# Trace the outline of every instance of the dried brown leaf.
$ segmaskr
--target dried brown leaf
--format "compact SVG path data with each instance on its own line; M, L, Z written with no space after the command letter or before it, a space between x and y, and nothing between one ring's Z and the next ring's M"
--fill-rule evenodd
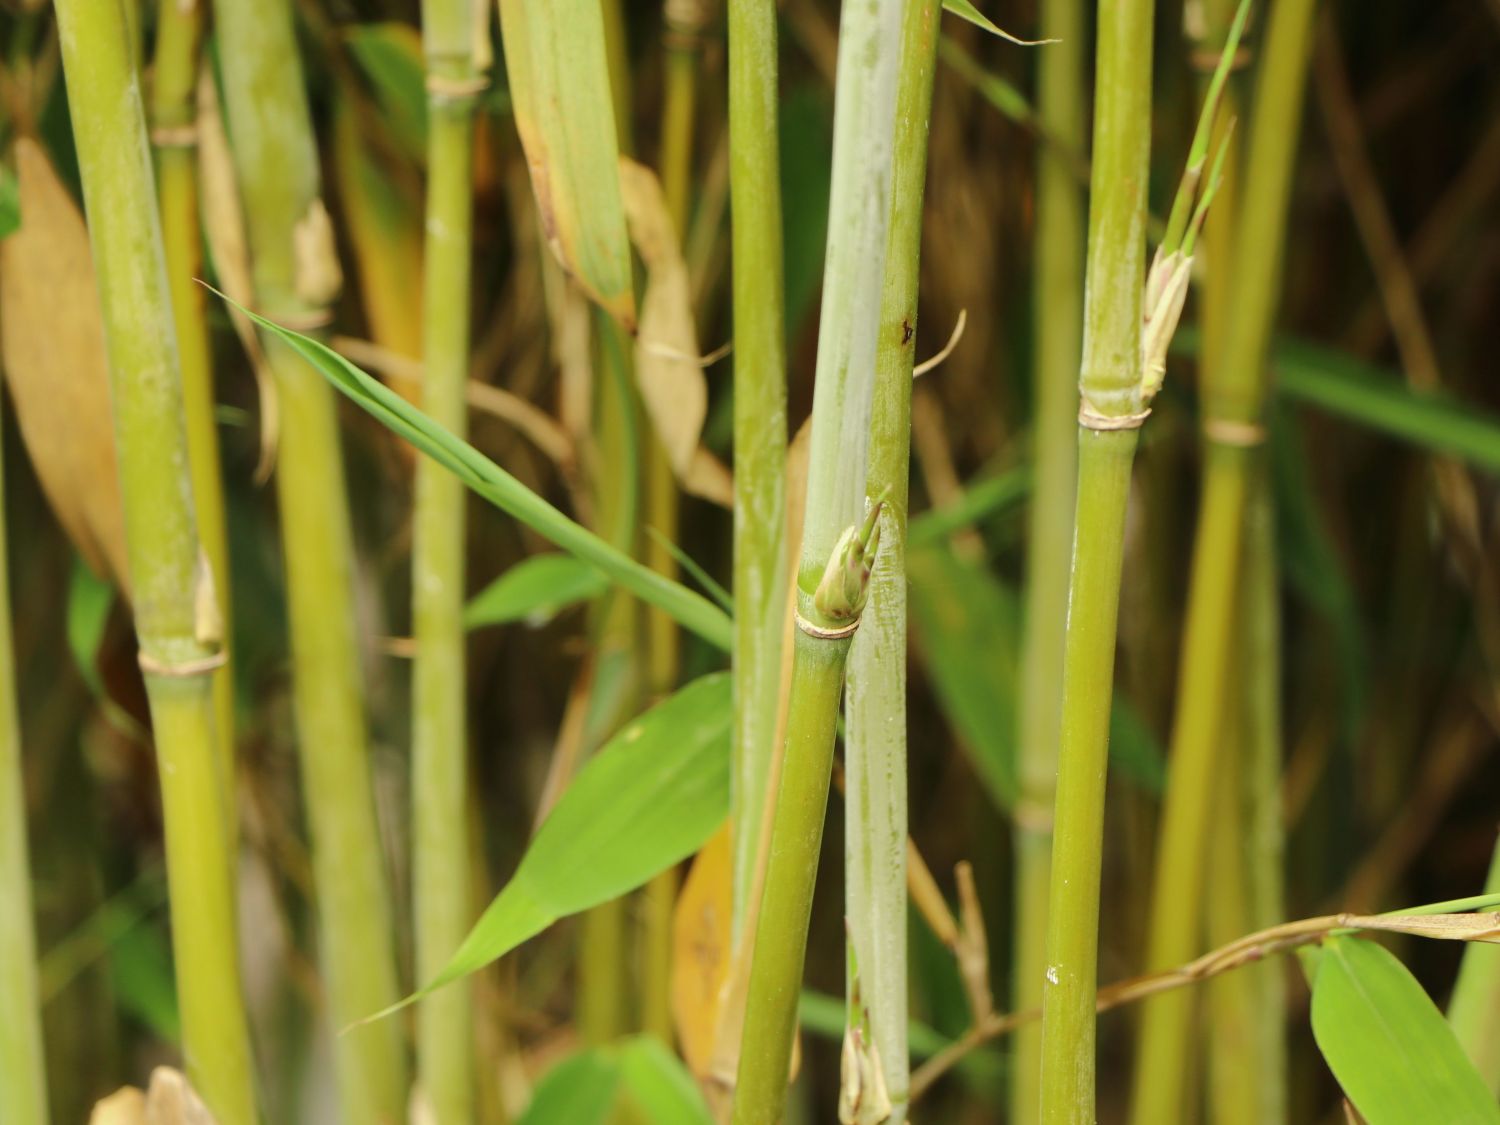
M169 1067L160 1066L153 1070L146 1099L143 1125L216 1125L216 1120L181 1072Z
M692 863L675 906L672 927L673 944L671 994L673 1016L683 1057L692 1073L701 1079L708 1077L730 966L733 940L732 905L732 855L728 822L704 845Z
M90 1113L89 1125L145 1125L146 1100L144 1092L134 1086L125 1086L97 1102Z
M38 144L22 137L15 147L23 221L18 231L0 242L0 352L21 432L47 498L67 534L93 570L110 575L128 591L122 505L115 457L107 353L85 219Z

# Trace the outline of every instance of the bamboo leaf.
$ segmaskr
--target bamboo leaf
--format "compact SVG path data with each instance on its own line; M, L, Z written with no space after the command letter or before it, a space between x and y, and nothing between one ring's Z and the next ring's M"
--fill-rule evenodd
M1011 807L1018 795L1014 739L1017 716L1017 686L1019 671L1020 616L1017 598L982 563L965 559L946 546L938 545L911 551L908 562L913 623L940 705L992 799L1002 809Z
M446 966L424 989L370 1019L386 1015L496 960L563 917L606 902L637 887L700 848L727 816L729 803L730 678L716 672L692 682L621 730L583 767L542 824L511 879L493 901Z
M702 848L690 866L673 910L671 1004L679 1046L690 1069L702 1079L708 1078L732 960L733 930L732 843L728 821Z
M623 1082L623 1098L635 1113L632 1119L659 1125L711 1125L713 1118L698 1087L679 1059L656 1036L642 1035L627 1041L618 1054L620 1071Z
M122 505L115 454L108 367L93 261L83 215L37 142L23 136L15 143L19 197L26 221L11 235L0 241L0 321L5 325L0 351L21 434L47 499L65 531L91 568L128 588Z
M521 0L501 0L499 10L512 105L546 238L561 264L607 312L632 333L636 321L631 260L620 188L615 115L611 97L602 10L597 0L551 0L543 5Z
M0 164L0 240L17 230L21 221L19 186L17 180L4 166Z
M562 554L543 554L524 560L503 573L469 601L464 613L465 626L470 629L522 621L534 629L546 624L565 608L601 595L608 587L608 582L597 569L571 556Z
M517 1125L599 1125L619 1121L643 1121L658 1125L709 1125L713 1120L700 1092L680 1062L655 1036L639 1035L618 1044L581 1051L555 1065L543 1079Z
M1350 1101L1370 1125L1406 1125L1417 1121L1481 1123L1500 1122L1500 1110L1433 1002L1407 970L1390 952L1372 942L1335 936L1325 941L1313 975L1311 1023L1320 1050Z
M993 35L1018 45L1027 46L1040 45L1056 41L1051 39L1029 40L1019 38L1004 30L987 18L968 0L943 0L942 8L947 11Z
M132 715L111 698L98 668L98 658L115 598L115 587L94 573L80 560L74 566L68 589L65 626L69 649L76 668L98 704L107 722L126 737L143 745L149 745L149 736Z
M582 1125L603 1120L613 1103L619 1079L619 1071L613 1060L601 1050L586 1050L568 1057L551 1068L538 1085L526 1110L517 1121L517 1125Z
M357 64L368 80L382 112L381 122L405 154L418 164L425 164L427 127L425 73L420 33L410 25L394 21L355 24L346 33L346 41Z
M699 594L648 569L568 517L473 448L436 423L389 388L319 342L282 327L241 307L241 311L270 333L282 339L337 388L376 419L458 476L467 486L550 541L593 566L615 582L720 649L728 652L732 637L732 623L728 615Z

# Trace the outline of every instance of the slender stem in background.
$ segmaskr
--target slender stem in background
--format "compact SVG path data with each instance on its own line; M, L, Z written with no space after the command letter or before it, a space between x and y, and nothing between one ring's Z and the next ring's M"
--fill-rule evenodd
M280 414L280 438L276 473L290 618L295 714L312 851L328 1021L336 1031L398 1000L389 895L373 801L363 689L354 617L355 565L333 389L279 338L262 331L262 344L276 380ZM328 217L320 198L318 161L289 0L253 4L220 0L216 6L225 102L248 229L257 312L303 330L324 324L341 281ZM337 1034L334 1045L343 1121L348 1125L402 1120L406 1112L406 1061L399 1022L384 1019Z
M850 1007L849 1026L862 1028L868 1012L869 1035L893 1106L887 1121L899 1125L905 1120L909 1069L907 998L907 713L906 704L907 610L905 557L910 459L912 374L917 318L924 188L940 0L912 0L904 9L891 190L891 215L876 353L866 492L870 505L882 500L880 550L873 564L868 605L849 653L847 696L845 877L846 919L858 972L857 993L863 1012Z
M1194 551L1172 739L1169 782L1158 843L1147 968L1164 967L1191 957L1201 942L1204 859L1229 667L1236 648L1235 625L1241 570L1242 536L1265 399L1267 349L1279 298L1284 236L1305 85L1314 0L1277 0L1271 10L1252 113L1232 267L1234 300L1218 367L1205 389L1205 477ZM1189 1045L1192 998L1182 994L1150 1001L1143 1014L1131 1117L1139 1125L1181 1118L1182 1076Z
M0 994L6 997L7 1014L0 1021L0 1120L17 1125L46 1125L48 1114L43 1037L40 1011L30 871L28 856L25 782L16 689L4 512L0 507L0 901L6 905L0 912ZM0 492L3 496L3 479L0 475Z
M1047 134L1064 142L1064 149L1044 142L1037 144L1037 205L1033 323L1035 342L1033 441L1033 492L1029 508L1018 769L1019 793L1015 810L1014 1005L1020 1010L1040 1005L1045 968L1046 920L1056 768L1061 717L1061 679L1076 480L1077 385L1083 316L1085 196L1066 152L1082 152L1085 142L1085 6L1082 0L1045 0L1041 7L1041 36L1058 41L1038 51L1038 119ZM1038 1118L1040 1090L1040 1028L1027 1026L1016 1034L1010 1108L1015 1125L1032 1125Z
M214 396L212 355L205 312L206 292L195 282L202 272L198 171L196 147L197 86L203 21L202 5L160 0L155 55L151 84L150 135L156 154L157 183L168 284L180 356L189 463L199 535L212 573L224 630L224 652L232 660L233 638L227 532ZM236 841L234 683L231 663L212 673L221 772L226 785L224 804L233 849Z
M734 359L734 574L735 610L731 814L733 857L733 910L737 942L746 912L775 745L787 580L785 467L787 442L782 223L777 115L778 95L776 0L728 0L730 170Z
M1095 1007L1106 761L1126 506L1138 429L1095 429L1080 424L1074 538L1062 672L1062 704L1043 995L1041 1119L1049 1123L1093 1122L1095 1115ZM1153 3L1149 0L1099 0L1090 218L1080 388L1083 401L1090 413L1112 419L1141 413L1143 300L1150 109Z
M888 247L892 163L904 6L901 0L847 0L842 11L834 120L833 163L828 242L815 379L806 509L797 587L798 614L807 625L796 630L786 736L752 959L733 1113L737 1125L779 1122L785 1101L811 905L821 844L839 702L850 640L809 633L856 625L865 602L870 557L878 551L878 528L863 511L885 259Z
M1473 946L1465 949L1453 995L1447 1014L1455 1033L1491 1090L1500 1093L1500 1004L1495 1000L1500 994L1500 949L1489 948L1477 955ZM1485 885L1485 891L1500 891L1500 846L1498 844Z
M465 489L462 482L430 458L417 459L412 562L412 612L416 654L413 670L412 794L412 874L416 978L432 980L463 941L473 917L468 824L465 626ZM423 348L425 361L420 403L429 416L461 438L465 432L469 342L474 111L489 62L488 7L471 0L424 0L422 15L427 76L428 164L424 262ZM470 985L466 983L427 996L417 1010L418 1080L435 1125L460 1125L473 1119L473 1053Z
M219 661L222 641L210 568L204 565L193 508L182 387L145 121L122 5L116 0L64 0L56 6L68 94L105 327L136 628L157 748L166 835L174 955L187 1075L221 1125L254 1125L257 1119L251 1050L240 986L231 843L223 800L227 788L217 747L211 671Z
M692 180L693 151L701 44L712 6L705 0L666 0L663 6L664 86L661 130L660 175L667 207L680 240L686 236ZM673 1031L670 1000L672 957L672 914L677 894L678 874L675 867L662 872L649 883L644 895L642 999L642 1028L671 1044ZM678 542L680 494L671 463L659 440L652 440L647 447L646 522L660 537L650 537L645 545L646 562L653 570L675 581L679 566L666 544ZM655 701L671 691L678 682L680 658L680 633L670 615L648 608L646 626L648 695Z

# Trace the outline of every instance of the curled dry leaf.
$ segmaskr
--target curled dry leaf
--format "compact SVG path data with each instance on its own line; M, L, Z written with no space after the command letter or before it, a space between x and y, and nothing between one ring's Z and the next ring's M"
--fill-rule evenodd
M672 958L671 999L673 1015L683 1057L692 1073L701 1080L708 1077L731 960L732 934L732 853L728 821L695 856L675 906L672 925Z
M93 571L113 577L128 594L122 504L115 457L108 365L91 253L83 216L36 141L23 137L15 144L23 222L17 232L0 241L0 352L23 438L47 498L67 534Z
M137 1087L125 1086L97 1102L90 1113L89 1125L145 1125L145 1094Z
M217 1125L216 1120L181 1071L160 1065L152 1073L148 1091L144 1093L136 1087L126 1086L96 1103L90 1115L89 1125Z

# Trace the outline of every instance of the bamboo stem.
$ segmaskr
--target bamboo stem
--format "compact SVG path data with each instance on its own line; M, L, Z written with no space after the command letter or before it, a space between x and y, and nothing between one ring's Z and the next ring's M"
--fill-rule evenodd
M329 1023L340 1030L399 999L382 848L373 803L363 689L352 601L355 566L333 389L280 339L263 332L261 341L276 381L280 414L277 485L290 616L296 722L312 849ZM220 41L234 46L220 54L234 159L244 199L258 311L273 320L310 327L324 321L340 283L330 224L319 195L317 156L288 0L253 5L218 0L215 10ZM401 1120L406 1113L406 1059L398 1022L385 1020L353 1028L336 1037L334 1046L343 1119L349 1125Z
M1049 1124L1095 1120L1095 992L1107 745L1126 504L1138 430L1097 428L1079 425L1075 527L1064 650L1053 851L1049 891L1042 1034L1041 1119ZM1148 0L1101 0L1099 5L1093 161L1094 191L1090 205L1080 391L1089 416L1130 419L1142 413L1142 328L1153 4Z
M57 5L60 39L106 335L137 635L154 728L165 819L174 955L187 1075L221 1125L254 1125L257 1119L250 1043L240 988L231 844L223 801L229 785L223 777L209 673L219 662L221 638L211 571L203 561L193 506L182 387L144 114L122 6L115 0L65 0Z
M196 280L202 273L198 170L196 147L197 86L203 24L203 7L162 0L159 11L150 113L151 136L154 147L167 279L180 357L189 464L200 539L211 570L224 630L225 665L211 674L222 776L226 785L223 805L228 821L232 849L236 847L238 810L235 799L235 726L232 657L233 643L228 542L214 395L212 354L205 311L206 293Z
M1277 0L1271 11L1253 109L1233 267L1235 299L1218 370L1205 393L1205 479L1196 536L1170 757L1171 769L1158 844L1147 967L1160 967L1184 961L1199 947L1207 826L1234 630L1246 506L1255 453L1236 435L1255 434L1261 422L1266 385L1265 360L1277 305L1292 168L1299 132L1314 0ZM1192 1001L1186 994L1151 1001L1143 1012L1131 1118L1139 1125L1180 1118L1182 1062L1188 1049Z
M734 337L734 589L735 599L731 826L733 850L733 907L736 941L742 938L775 744L787 584L785 459L787 440L781 197L779 174L776 0L728 0L730 174Z
M465 938L473 917L468 824L465 626L465 490L462 482L428 457L417 459L412 564L412 609L416 656L413 673L412 794L412 870L416 977L433 979ZM422 409L460 438L466 431L466 385L469 362L473 136L475 107L489 55L487 38L477 41L474 0L424 0L423 37L427 71L428 175L425 228ZM472 989L467 982L424 998L417 1010L418 1077L421 1093L437 1125L461 1125L474 1119Z
M0 901L6 905L0 912L0 994L7 998L7 1014L0 1022L0 1120L17 1125L45 1125L49 1120L31 888L31 874L28 856L25 781L16 687L6 543L6 522L0 510Z
M771 828L769 860L757 920L733 1113L737 1125L779 1122L785 1101L812 892L816 877L840 696L851 633L865 604L872 558L878 553L880 505L863 514L884 266L889 243L890 194L903 9L902 0L851 0L842 9L827 256L814 391L807 499L797 589L799 624L795 639L785 746Z
M858 973L857 990L850 993L849 1026L863 1026L867 1011L871 1045L891 1102L889 1125L905 1121L909 1067L907 999L907 722L906 699L907 615L905 552L909 483L912 389L927 148L940 3L936 0L907 3L903 21L891 195L891 216L876 354L866 493L870 505L881 502L881 551L875 559L870 582L870 600L849 653L847 700L845 877L846 921Z
M1036 347L1032 498L1028 509L1026 578L1018 773L1019 793L1015 815L1015 910L1014 1006L1023 1009L1040 1005L1045 968L1046 924L1056 768L1062 714L1061 683L1076 478L1077 371L1079 367L1084 298L1083 279L1085 215L1084 193L1066 153L1083 151L1085 140L1085 14L1083 0L1047 0L1041 7L1041 36L1057 40L1038 55L1038 119L1046 134L1061 139L1065 146L1038 145L1037 183L1036 270L1033 319ZM1040 1108L1040 1028L1026 1027L1016 1034L1010 1113L1016 1125L1034 1125Z

